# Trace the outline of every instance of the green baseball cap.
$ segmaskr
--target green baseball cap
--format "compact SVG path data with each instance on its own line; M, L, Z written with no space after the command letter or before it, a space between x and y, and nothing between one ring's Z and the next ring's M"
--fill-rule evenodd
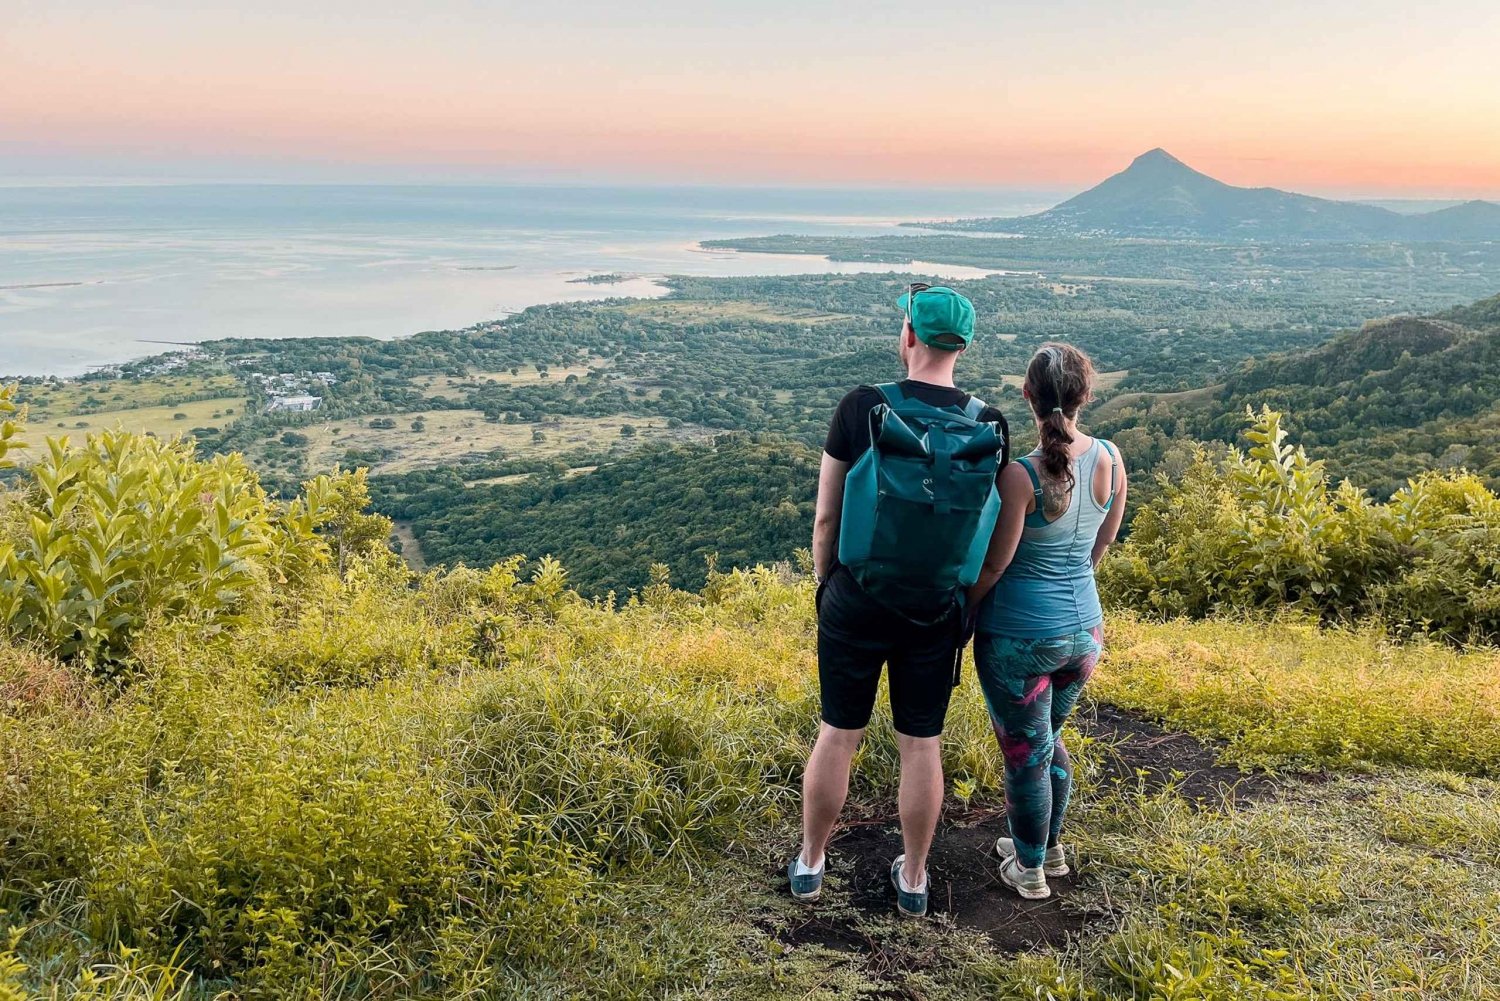
M924 343L937 349L955 351L964 349L972 343L975 313L972 303L968 298L947 287L933 286L905 294L898 299L897 304L908 316L916 337Z

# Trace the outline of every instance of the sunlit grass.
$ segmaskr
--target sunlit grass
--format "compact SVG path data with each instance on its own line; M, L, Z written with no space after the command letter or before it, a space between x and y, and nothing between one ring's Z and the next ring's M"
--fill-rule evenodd
M22 385L17 400L28 405L35 423L83 418L79 416L105 411L110 412L165 407L188 397L210 396L244 403L243 386L233 375L205 376L180 375L135 379L113 379L63 382L59 385Z
M0 865L14 943L0 942L0 986L50 997L539 998L839 998L893 991L944 998L1337 1000L1416 996L1444 1001L1500 996L1495 784L1470 775L1484 760L1447 761L1439 773L1392 767L1452 756L1446 723L1485 676L1486 656L1285 622L1146 623L1115 617L1094 694L1228 740L1238 759L1383 770L1317 782L1285 781L1267 801L1195 807L1173 791L1090 783L1100 748L1077 744L1084 779L1067 835L1085 882L1075 899L1100 915L1071 943L1015 956L996 953L985 938L942 924L855 917L881 951L873 956L782 945L774 930L806 913L784 899L772 873L795 836L801 764L817 725L810 585L784 569L714 577L704 597L657 587L621 610L571 596L554 567L523 583L504 570L412 580L389 560L317 584L214 640L177 627L156 628L138 644L142 672L117 690L37 655L4 655L0 720ZM950 779L972 785L975 806L999 801L998 756L971 672L956 695L945 751ZM881 709L859 762L855 808L889 810L896 786L895 740ZM1436 741L1398 758L1340 707L1365 701L1374 719L1404 719Z
M1108 658L1092 686L1096 697L1158 717L1175 729L1229 740L1229 757L1244 764L1353 767L1393 764L1484 774L1500 772L1500 654L1490 647L1466 651L1432 641L1397 642L1375 629L1323 629L1309 622L1222 620L1152 624L1117 615L1108 624Z

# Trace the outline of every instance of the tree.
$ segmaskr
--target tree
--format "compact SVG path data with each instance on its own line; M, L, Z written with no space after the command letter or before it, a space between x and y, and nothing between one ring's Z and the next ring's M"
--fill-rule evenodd
M326 521L322 534L331 539L340 575L344 573L352 558L369 556L384 548L393 531L393 520L380 515L366 513L370 505L367 469L361 468L352 473L346 473L330 481L331 489L323 499Z

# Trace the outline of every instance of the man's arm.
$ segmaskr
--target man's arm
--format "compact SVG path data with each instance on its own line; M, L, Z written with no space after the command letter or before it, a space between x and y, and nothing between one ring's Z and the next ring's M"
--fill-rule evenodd
M1028 510L1034 503L1034 490L1029 475L1019 463L1008 465L1000 475L1001 508L996 526L991 538L980 574L975 584L968 590L966 608L975 609L978 603L993 587L1012 561L1019 542Z
M815 573L820 581L826 579L836 560L836 551L846 474L851 464L834 458L825 452L822 456L819 478L813 534L812 549Z

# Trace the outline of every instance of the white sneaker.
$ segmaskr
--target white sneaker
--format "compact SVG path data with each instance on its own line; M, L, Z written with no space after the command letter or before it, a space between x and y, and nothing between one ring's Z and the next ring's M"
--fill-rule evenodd
M1021 866L1017 857L1011 855L1002 863L999 875L1002 881L1008 886L1017 891L1020 896L1026 899L1035 900L1045 899L1051 896L1051 890L1046 881L1046 875L1043 867L1025 868Z
M1061 877L1070 874L1070 869L1066 861L1062 845L1047 848L1042 867L1048 877ZM1017 855L1013 839L1006 837L1000 837L995 844L995 853L1003 860Z

